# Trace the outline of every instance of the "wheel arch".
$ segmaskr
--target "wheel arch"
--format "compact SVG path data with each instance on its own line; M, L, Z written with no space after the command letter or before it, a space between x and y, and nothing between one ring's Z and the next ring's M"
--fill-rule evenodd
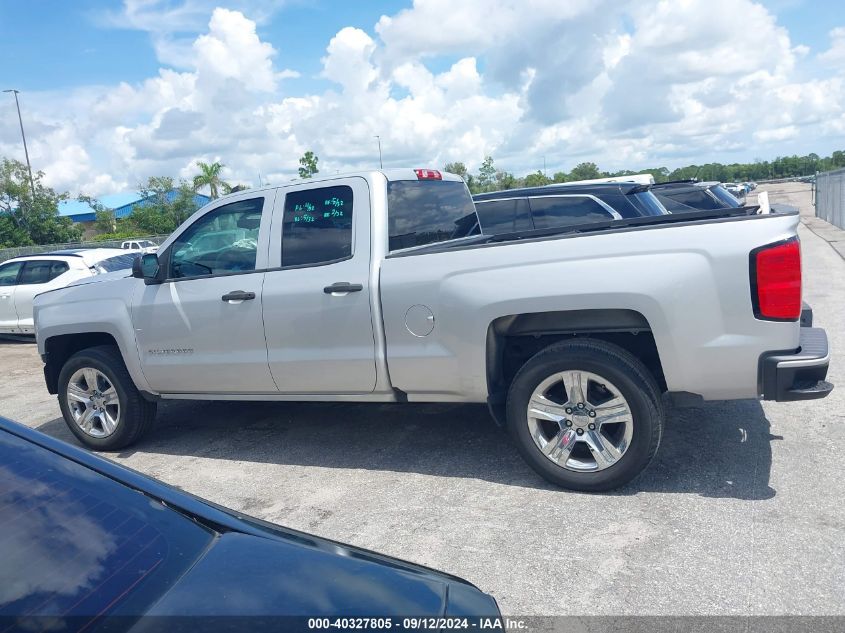
M504 405L511 380L522 365L538 351L557 342L577 337L588 337L603 340L625 349L641 360L651 373L660 389L666 392L667 386L659 353L649 322L641 312L628 309L586 309L584 310L552 311L507 315L494 320L488 325L486 343L486 371L488 402L495 419L500 423L504 420Z
M92 332L77 332L58 334L45 338L42 357L44 364L44 374L48 392L54 395L58 393L58 379L63 366L71 356L82 350L99 346L111 346L116 348L138 389L145 395L146 382L140 382L135 371L135 363L128 362L127 351L122 348L116 336L106 331L96 331Z

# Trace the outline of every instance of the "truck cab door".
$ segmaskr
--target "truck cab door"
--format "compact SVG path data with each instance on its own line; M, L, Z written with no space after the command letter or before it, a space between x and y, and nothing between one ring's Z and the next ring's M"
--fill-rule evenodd
M151 388L159 393L222 394L276 393L276 388L269 371L262 318L262 287L267 266L267 249L271 216L275 191L248 192L219 201L192 217L159 254L163 283L146 285L141 280L133 296L132 317L142 369Z
M5 264L0 267L0 332L12 332L16 330L18 323L18 318L14 302L14 296L19 275L24 263L19 261Z
M376 365L372 305L378 289L370 287L370 191L365 178L351 177L278 189L270 247L271 269L266 275L263 292L263 312L270 369L279 391L288 394L363 394L373 392L376 384Z

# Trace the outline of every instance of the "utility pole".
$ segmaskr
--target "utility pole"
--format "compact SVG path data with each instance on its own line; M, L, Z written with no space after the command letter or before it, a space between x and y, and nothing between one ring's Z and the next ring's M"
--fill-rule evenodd
M31 187L32 199L33 205L35 202L35 194L34 183L25 135L18 98L19 91L16 89L9 89L2 92L8 93L10 92L14 94L19 121L23 142Z
M547 157L543 156L543 172L544 178L546 175L546 158Z
M380 136L379 135L375 135L375 139L376 138L378 142L379 158L380 169L383 169L382 156L382 151L381 147Z

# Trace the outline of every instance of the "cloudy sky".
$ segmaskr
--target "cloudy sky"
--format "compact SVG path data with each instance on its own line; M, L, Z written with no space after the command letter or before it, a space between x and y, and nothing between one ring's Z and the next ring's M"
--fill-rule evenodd
M377 134L382 140L385 166L436 167L459 159L475 170L485 155L493 155L497 166L521 175L546 165L550 174L589 159L608 169L751 160L813 151L823 156L845 145L845 5L838 1L783 0L417 0L413 2L301 0L32 0L0 3L0 89L18 88L33 164L56 189L99 195L132 190L149 175L193 176L196 160L224 162L229 181L253 184L290 181L305 150L315 150L324 174L378 165ZM14 103L9 94L0 94L0 156L23 158Z

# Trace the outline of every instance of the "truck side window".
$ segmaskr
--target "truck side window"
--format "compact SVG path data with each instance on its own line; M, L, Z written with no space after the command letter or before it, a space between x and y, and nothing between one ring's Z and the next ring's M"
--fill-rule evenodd
M171 248L169 278L204 276L225 273L251 271L255 270L258 236L263 206L263 197L236 202L218 207L199 218L176 239Z
M477 201L475 205L481 228L481 232L485 234L499 234L533 229L527 202L524 198L512 198L510 199L483 201Z
M286 194L283 218L282 239L282 267L318 265L330 263L351 257L352 247L353 193L351 187L343 185L290 192Z
M614 216L593 199L585 196L557 197L549 197L529 198L534 224L537 229L549 228L609 220Z
M475 207L465 184L461 181L421 180L401 180L387 182L389 251L448 241L480 233Z

